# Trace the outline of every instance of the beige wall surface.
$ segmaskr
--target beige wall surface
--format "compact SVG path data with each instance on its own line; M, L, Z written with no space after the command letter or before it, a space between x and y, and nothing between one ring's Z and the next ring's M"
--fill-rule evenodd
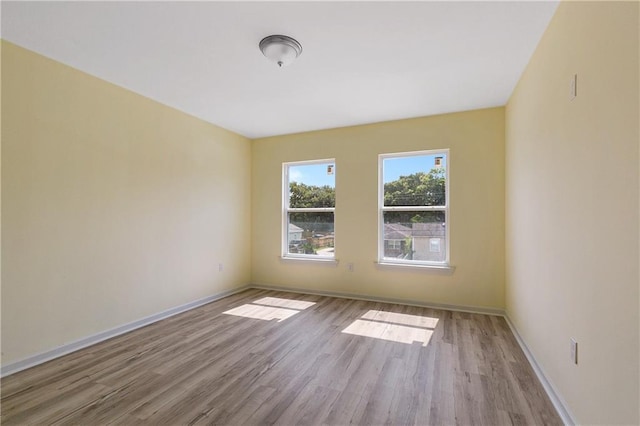
M244 138L3 41L2 46L2 359L3 365L191 301L248 284L250 263L250 142Z
M508 104L506 114L506 228L507 232L506 309L526 343L579 424L639 424L639 296L638 245L639 143L638 2L562 2L559 7ZM573 336L578 342L578 366L570 361L570 340ZM569 100L569 85L572 74L578 74L577 98Z
M336 292L422 302L502 309L504 305L504 108L495 108L467 112L260 139L252 142L252 283L310 290ZM374 265L377 258L377 212L378 154L442 148L450 148L450 203L451 263L457 268L452 275L444 275L413 268L385 268ZM281 260L282 162L336 158L336 184L335 253L339 263L337 267L324 264ZM354 263L354 272L348 272L347 263Z

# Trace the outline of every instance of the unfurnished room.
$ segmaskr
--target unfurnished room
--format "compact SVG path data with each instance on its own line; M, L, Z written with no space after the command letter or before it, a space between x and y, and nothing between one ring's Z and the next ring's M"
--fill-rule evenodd
M640 5L637 1L142 1L0 1L1 157L0 422L7 425L207 424L226 425L638 425L640 418Z

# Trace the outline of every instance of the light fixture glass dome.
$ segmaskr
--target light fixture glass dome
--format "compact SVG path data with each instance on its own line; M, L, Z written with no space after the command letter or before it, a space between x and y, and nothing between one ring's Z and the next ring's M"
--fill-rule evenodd
M259 47L264 56L276 63L281 67L288 65L294 61L302 52L302 47L300 43L294 39L290 37L282 35L272 35L260 40Z

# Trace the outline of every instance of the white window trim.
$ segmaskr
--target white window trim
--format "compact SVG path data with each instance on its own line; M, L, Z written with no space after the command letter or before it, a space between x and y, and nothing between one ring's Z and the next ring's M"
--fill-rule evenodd
M387 269L396 270L408 270L424 272L431 274L434 273L444 275L452 275L457 267L451 265L435 264L424 264L418 261L414 261L411 263L402 263L402 261L394 262L379 262L377 261L373 263L381 270Z
M451 161L449 149L438 149L436 150L430 150L394 153L382 154L378 155L378 259L375 263L381 266L392 266L430 268L453 272L454 268L450 263L450 216L449 212L450 208L450 175ZM384 173L383 163L385 159L394 158L411 157L425 155L436 155L443 153L446 157L445 180L445 206L441 207L427 206L384 206ZM445 244L446 248L445 259L443 262L412 260L393 259L384 257L384 217L383 215L385 211L443 211L445 214Z
M298 212L302 213L313 212L333 212L334 216L334 228L335 226L335 207L311 208L289 208L290 195L289 188L289 167L292 166L334 163L334 174L336 162L334 158L327 159L287 162L283 163L282 167L282 223L281 227L282 231L281 236L281 258L284 260L309 261L325 263L337 263L336 251L336 239L334 230L334 254L332 257L307 254L289 253L288 238L288 214L292 212Z

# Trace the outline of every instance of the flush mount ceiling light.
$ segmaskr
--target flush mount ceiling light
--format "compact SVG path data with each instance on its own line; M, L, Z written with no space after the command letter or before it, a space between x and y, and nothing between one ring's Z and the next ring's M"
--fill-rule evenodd
M265 57L277 63L279 67L292 63L302 52L302 47L300 43L294 39L290 37L282 35L270 35L261 40L259 44L259 47Z

